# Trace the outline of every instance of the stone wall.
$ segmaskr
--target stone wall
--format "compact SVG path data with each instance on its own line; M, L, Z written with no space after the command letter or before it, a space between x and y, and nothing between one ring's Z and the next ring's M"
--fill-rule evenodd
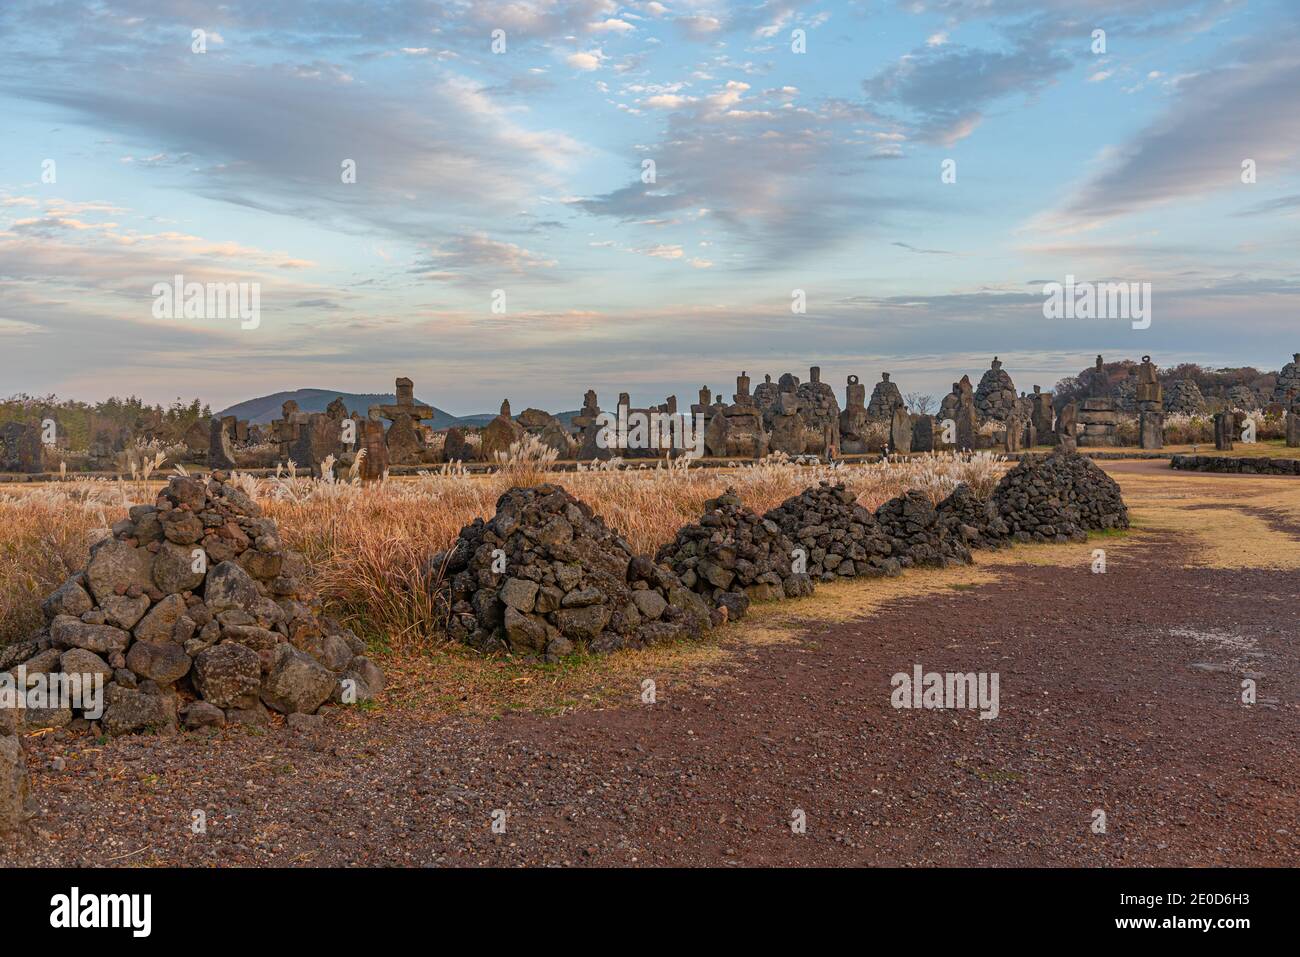
M1300 475L1300 459L1263 457L1221 456L1177 454L1171 458L1171 468L1190 471L1271 475Z

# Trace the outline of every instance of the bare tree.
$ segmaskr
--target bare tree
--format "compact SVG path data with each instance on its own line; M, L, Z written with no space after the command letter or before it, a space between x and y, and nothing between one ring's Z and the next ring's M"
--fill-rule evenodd
M913 393L907 393L904 398L909 411L922 415L929 414L934 406L934 401L933 396L929 394Z

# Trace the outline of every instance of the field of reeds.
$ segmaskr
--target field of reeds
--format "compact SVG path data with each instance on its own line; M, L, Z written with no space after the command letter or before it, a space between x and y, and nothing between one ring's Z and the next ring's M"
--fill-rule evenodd
M487 475L468 475L454 467L371 485L306 478L238 476L240 483L280 525L283 540L307 556L315 588L333 612L373 643L406 652L436 640L441 630L434 604L422 586L423 564L431 554L450 545L461 528L477 517L491 518L497 498L510 487L553 480L587 503L640 552L650 553L702 513L705 501L733 485L749 507L761 513L823 479L844 483L856 493L861 504L872 509L907 489L920 489L937 503L963 481L984 495L991 492L1007 463L991 453L930 455L860 466L798 465L779 455L735 470L692 468L685 464L640 468L613 462L576 472L548 473L548 458L533 448L521 448ZM0 487L0 643L25 636L42 624L39 601L85 562L88 547L124 516L129 505L152 502L162 476L130 482L78 479L44 485Z

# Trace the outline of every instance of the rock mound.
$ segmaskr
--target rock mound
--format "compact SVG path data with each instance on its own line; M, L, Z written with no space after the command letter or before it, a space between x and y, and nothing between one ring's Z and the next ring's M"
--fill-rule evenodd
M453 547L432 557L428 565L429 578L441 589L446 582L450 636L481 650L545 656L552 659L584 647L596 652L642 647L684 637L697 638L716 622L707 605L669 570L634 552L625 540L586 505L555 484L544 484L529 488L511 488L499 498L492 520L479 519L462 529Z
M813 583L807 572L794 572L794 544L771 519L762 517L745 507L733 488L728 488L721 496L707 501L700 521L680 528L674 540L659 548L656 559L670 568L687 588L705 597L711 607L726 608L730 620L742 618L750 602L807 595L813 592Z
M1102 469L1080 454L1059 449L1041 460L1025 455L1000 481L994 492L992 501L1014 537L1019 541L1060 542L1085 540L1087 531L1129 527L1128 513L1117 484Z
M1205 400L1194 380L1188 379L1180 379L1172 382L1164 389L1164 409L1165 413L1193 415L1203 413L1206 408Z
M1261 403L1258 396L1250 386L1243 384L1239 384L1230 387L1225 394L1226 409L1231 410L1254 411L1261 408Z
M42 605L49 626L28 641L3 649L0 667L24 666L27 677L64 675L86 688L102 680L104 710L98 724L109 734L174 729L179 715L189 727L266 719L268 707L282 713L315 713L326 701L366 700L383 689L382 671L364 655L365 643L322 613L304 583L305 564L301 555L283 548L275 521L262 516L258 504L218 471L208 479L174 476L152 505L135 505L109 536L92 546L88 565L53 592ZM24 713L28 727L63 726L75 721L93 730L88 708L53 707Z
M843 485L823 481L816 487L811 487L767 512L764 518L774 522L796 547L804 549L807 574L814 580L831 581L837 578L867 575L898 574L900 567L898 560L892 556L892 544L868 509L857 504L855 494Z
M882 532L891 539L894 554L902 567L923 566L943 567L954 564L968 564L971 560L970 551L951 527L940 520L940 514L927 496L919 490L911 490L886 502L877 511L875 516Z
M949 532L965 544L968 549L991 549L1003 547L1009 544L1010 529L1000 516L992 500L980 498L969 485L962 483L946 498L936 506L941 523L948 527Z
M1300 353L1295 353L1291 362L1285 364L1278 374L1272 394L1272 402L1286 407L1290 406L1292 396L1300 394Z
M1000 360L994 356L990 368L984 373L974 394L974 402L978 416L982 419L1004 421L1015 411L1017 397L1014 384L1010 376L1003 368Z

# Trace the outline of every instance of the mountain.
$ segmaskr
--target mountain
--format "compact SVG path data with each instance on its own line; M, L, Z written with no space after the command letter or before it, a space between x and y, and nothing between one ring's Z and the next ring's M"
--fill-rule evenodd
M324 412L328 404L336 398L341 397L350 411L356 411L365 415L371 405L395 403L395 394L359 394L319 389L300 389L293 391L286 391L244 401L216 413L218 417L233 415L240 419L246 419L251 423L266 424L280 417L283 403L291 399L296 401L302 412ZM433 418L422 420L436 429L446 429L454 426L469 427L482 427L491 422L496 414L484 413L457 417L425 402L434 409ZM580 410L555 413L560 422L567 427Z
M319 389L300 389L276 393L244 401L219 412L218 416L233 415L240 419L246 419L252 423L266 424L280 417L283 402L294 399L302 412L325 412L328 403L341 396L350 411L356 411L365 415L371 405L395 403L395 394L359 394ZM434 417L422 421L432 424L435 429L447 428L458 424L458 418L433 406ZM492 415L476 417L490 422Z

